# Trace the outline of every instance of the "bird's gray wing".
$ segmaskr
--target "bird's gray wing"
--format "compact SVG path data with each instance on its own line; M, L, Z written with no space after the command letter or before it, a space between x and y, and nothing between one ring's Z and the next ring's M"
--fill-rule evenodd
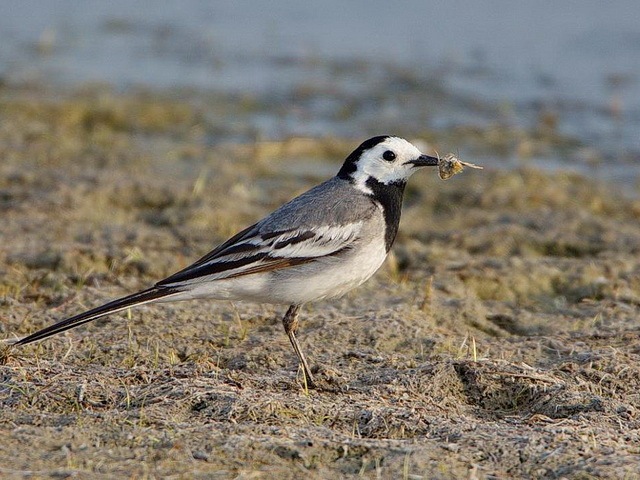
M157 287L178 287L199 282L231 278L290 267L314 261L322 257L338 255L351 247L358 238L364 223L376 210L375 205L363 195L358 193L344 180L333 179L316 187L287 203L259 222L242 231L187 268L157 283Z

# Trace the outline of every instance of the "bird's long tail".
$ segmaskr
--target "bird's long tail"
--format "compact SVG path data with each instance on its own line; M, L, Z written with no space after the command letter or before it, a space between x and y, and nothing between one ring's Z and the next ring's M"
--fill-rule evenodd
M99 318L125 309L134 307L159 300L181 292L171 289L153 287L148 289L110 302L103 305L53 324L17 341L12 345L25 345L33 342L38 341L84 324Z

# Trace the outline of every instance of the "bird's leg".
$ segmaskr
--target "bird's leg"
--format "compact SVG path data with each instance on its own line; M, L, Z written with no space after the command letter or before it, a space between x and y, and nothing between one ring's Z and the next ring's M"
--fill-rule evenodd
M282 320L285 332L286 332L303 368L303 370L306 380L308 386L313 386L315 385L313 376L295 335L299 325L298 318L298 313L300 309L300 305L291 305Z

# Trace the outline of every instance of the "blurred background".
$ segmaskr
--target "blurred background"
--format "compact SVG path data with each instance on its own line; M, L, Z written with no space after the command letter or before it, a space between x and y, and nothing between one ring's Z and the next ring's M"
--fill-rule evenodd
M318 3L281 0L267 2L182 0L165 1L91 0L6 0L0 3L0 78L5 86L56 87L57 91L100 86L120 91L159 91L179 98L198 96L212 126L206 130L206 143L243 142L259 139L278 140L300 136L360 139L372 134L388 133L446 139L446 147L485 163L501 165L525 162L545 168L564 168L615 181L634 193L637 188L640 142L640 6L635 0L510 2L506 1L442 2L415 0L401 2L328 0ZM218 108L222 98L235 107Z

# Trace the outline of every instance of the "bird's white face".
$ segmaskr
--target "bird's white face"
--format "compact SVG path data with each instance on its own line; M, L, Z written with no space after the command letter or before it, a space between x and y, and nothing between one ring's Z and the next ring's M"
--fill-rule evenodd
M368 149L362 151L356 163L356 170L350 174L355 186L369 194L370 190L366 183L368 179L372 178L381 183L386 185L405 182L412 174L422 166L420 160L426 158L415 146L406 140L398 137L387 137L387 138Z

